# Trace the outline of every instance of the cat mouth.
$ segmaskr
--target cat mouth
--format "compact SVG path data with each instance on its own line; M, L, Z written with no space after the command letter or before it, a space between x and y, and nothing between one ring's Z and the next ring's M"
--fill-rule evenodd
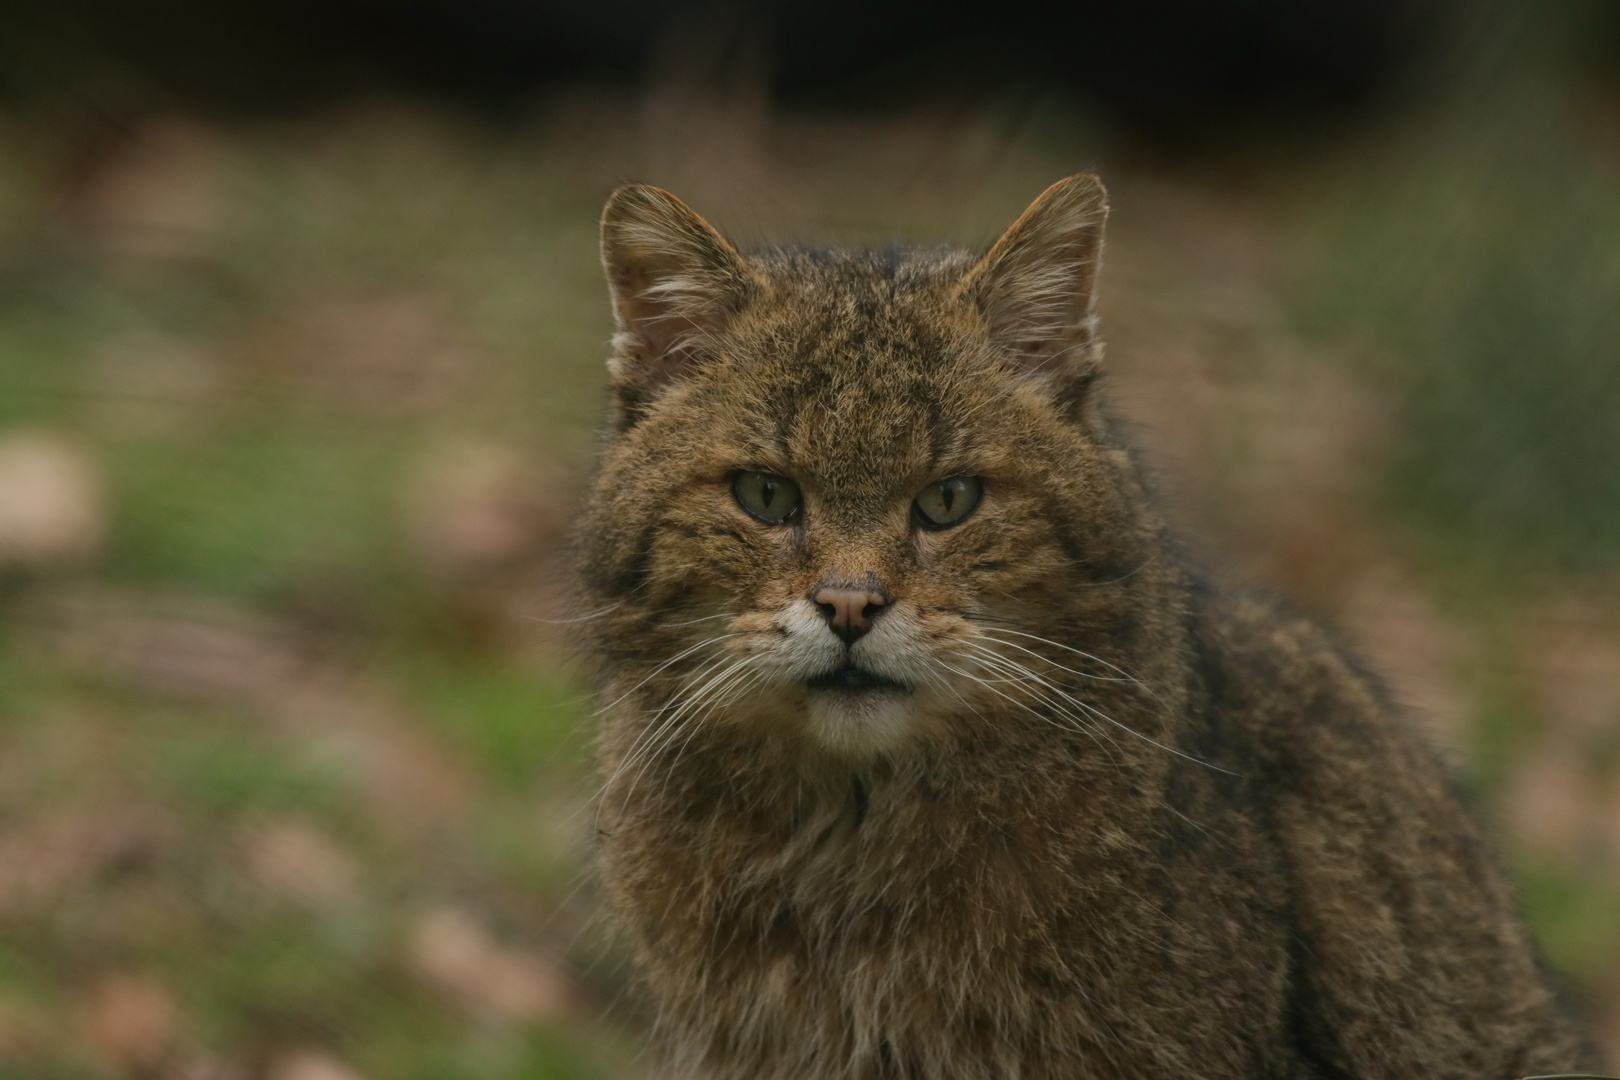
M809 690L832 690L855 691L880 689L907 690L904 685L893 680L850 664L846 665L806 680Z

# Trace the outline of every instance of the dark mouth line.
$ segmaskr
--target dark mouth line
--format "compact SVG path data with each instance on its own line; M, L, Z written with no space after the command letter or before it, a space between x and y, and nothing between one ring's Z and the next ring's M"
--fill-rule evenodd
M854 690L883 688L898 689L905 689L903 684L866 670L847 664L842 667L807 680L807 687L812 690L826 690L831 689Z

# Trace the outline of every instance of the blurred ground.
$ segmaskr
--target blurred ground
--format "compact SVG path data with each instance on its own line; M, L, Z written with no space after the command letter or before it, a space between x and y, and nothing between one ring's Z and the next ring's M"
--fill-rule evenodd
M553 94L527 123L492 129L418 105L359 104L298 121L220 126L158 113L127 125L13 109L0 125L0 1077L282 1080L605 1077L639 1074L638 1017L587 875L591 785L588 681L566 661L565 531L595 440L608 313L596 266L595 218L606 191L628 177L668 186L741 242L989 242L1050 181L1086 167L1101 170L1115 201L1103 307L1118 407L1137 427L1170 506L1209 562L1336 623L1446 750L1513 867L1551 959L1620 1062L1620 332L1620 116L1608 98L1521 94L1489 120L1447 103L1308 159L1259 153L1196 168L1155 165L1068 103L852 117L772 111L760 94L708 91L675 73L643 95Z

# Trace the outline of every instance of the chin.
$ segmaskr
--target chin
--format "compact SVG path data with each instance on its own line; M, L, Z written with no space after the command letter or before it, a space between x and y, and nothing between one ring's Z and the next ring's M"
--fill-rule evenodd
M880 686L856 689L816 689L808 694L806 702L811 735L828 749L842 754L867 756L894 749L906 741L911 733L914 704L912 691L898 687Z

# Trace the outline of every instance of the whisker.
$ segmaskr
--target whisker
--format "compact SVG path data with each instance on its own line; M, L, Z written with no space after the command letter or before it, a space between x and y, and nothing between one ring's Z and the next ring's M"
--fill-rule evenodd
M1141 681L1123 669L1095 655L1051 639L993 624L974 618L981 633L987 634L993 631L1013 635L1043 643L1064 650L1101 665L1108 669L1117 673L1117 677L1096 675L1082 672L1074 672L1099 681L1126 681L1147 687ZM1011 642L1003 642L1007 644L1017 646Z
M1115 765L1124 764L1118 754L1121 748L1111 732L1090 722L1082 715L1076 715L1061 702L1042 692L1034 692L1034 704L1043 705L1055 712L1061 721L1035 707L1029 702L1020 701L1004 694L999 694L1021 708L1060 730L1071 730L1091 737ZM994 692L998 692L984 680L978 680L971 673L961 672L964 676L978 681Z
M681 688L671 693L663 704L647 712L648 720L667 714L682 707L687 699L684 695L688 693L691 687L733 660L732 656L723 653L702 661L690 672L684 676L684 681Z
M1117 665L1095 655L1051 639L1006 627L984 622L976 619L980 632L990 639L999 643L1018 647L1015 643L991 637L990 632L995 631L1020 637L1055 647L1102 665L1120 676L1120 681L1129 681L1140 687L1162 707L1169 711L1170 707L1153 687L1132 675ZM1107 677L1087 674L1087 677L1100 681L1107 681ZM1047 657L1047 663L1055 663Z
M944 662L934 657L928 657L931 668L928 672L929 678L929 684L950 693L979 720L987 722L983 714L962 694L960 689L949 679L942 674L933 671L931 667L949 668Z
M602 714L625 700L670 666L699 649L739 635L735 633L729 633L705 639L691 646L663 662L645 677L618 697L597 709L597 714Z
M661 718L657 726L660 731L672 723L678 723L682 715L693 708L716 681L735 668L741 662L738 657L722 655L711 659L687 677L683 688L671 695L670 700L651 713L649 719Z
M700 623L717 619L733 617L731 612L722 612L722 613L679 622L659 623L658 626L663 627L676 627L693 625Z
M998 670L1015 674L1019 685L1033 694L1038 700L1052 708L1078 728L1118 748L1118 743L1109 729L1097 724L1091 719L1092 714L1107 719L1104 714L1076 698L1060 687L1041 677L1027 667L990 650L978 648L980 663L988 661L998 666ZM1075 713L1074 708L1082 709L1081 713Z
M1093 717L1117 728L1151 745L1189 761L1211 769L1231 775L1230 771L1158 741L1115 719L1088 703L1076 697L1021 665L997 654L983 646L973 646L983 653L987 653L1000 661L1026 673L1032 679L1065 701Z
M1019 644L990 637L986 630L994 630L1000 628L981 628L981 632L988 639L1036 657L1057 668L1066 672L1096 681L1111 682L1126 682L1141 686L1140 680L1129 676L1100 675L1068 667L1056 662L1034 650Z
M1022 709L1028 709L1028 703L1020 701L998 689L991 682L943 661L937 661L946 669L961 677L984 686L993 693L1016 706ZM1048 717L1041 717L1056 726L1063 727Z
M975 646L978 662L1013 678L1002 680L1031 693L1039 701L1057 709L1060 714L1074 723L1079 730L1114 741L1111 733L1089 721L1084 715L1077 715L1070 711L1069 706L1080 704L1070 696L1023 665L983 647Z
M652 712L648 718L648 726L635 737L624 758L609 777L597 790L597 797L603 795L626 769L631 767L644 750L651 745L670 724L678 723L680 711L686 700L677 695L671 702ZM703 663L687 680L688 684L696 682L727 663L731 658L723 655ZM667 661L660 669L669 665Z
M620 601L595 611L579 616L562 619L550 619L531 616L529 621L550 625L565 625L591 621L604 616L623 606L628 601Z
M715 708L723 708L735 703L740 697L766 677L766 673L756 666L751 670L745 670L759 658L751 656L743 658L733 669L741 671L741 675L730 681L722 691L717 691L715 696L722 692L726 693L730 696L715 702ZM671 770L678 762L701 726L694 717L686 736L679 747L675 749L670 762ZM666 771L663 790L667 791L669 772Z
M654 758L678 736L682 723L689 721L694 723L700 719L698 710L710 703L704 699L716 697L725 690L740 672L744 671L754 658L749 656L734 659L695 690L686 699L681 708L672 713L659 727L660 732L666 730L670 733L644 754L642 764L633 778L624 798L625 803L631 798L637 785Z

